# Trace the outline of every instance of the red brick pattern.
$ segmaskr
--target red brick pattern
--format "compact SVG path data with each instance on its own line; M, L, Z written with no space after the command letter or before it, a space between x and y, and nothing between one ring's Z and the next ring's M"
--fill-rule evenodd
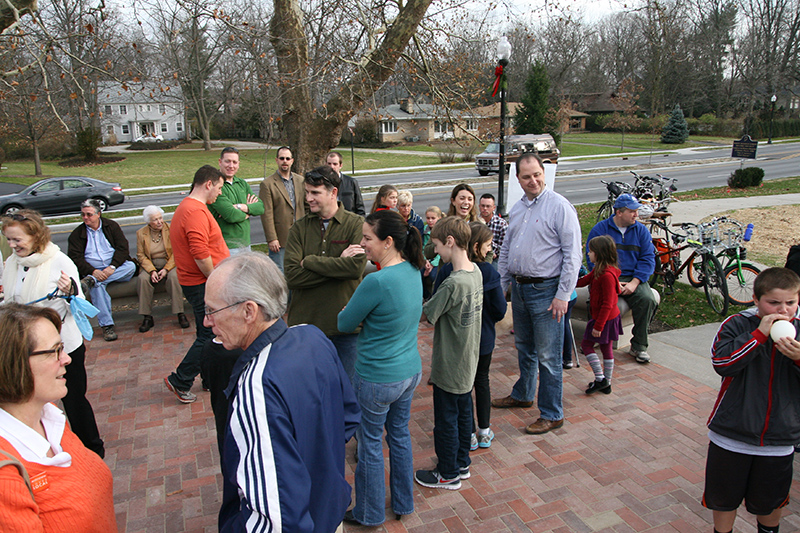
M626 355L618 352L612 394L587 396L582 391L593 377L587 365L564 372L564 402L566 421L563 428L541 436L526 435L523 428L538 417L538 409L492 410L495 439L491 448L472 453L472 478L463 482L461 490L452 492L415 486L416 512L396 522L387 501L387 523L373 531L404 532L532 531L537 532L680 532L711 531L711 513L700 505L707 443L705 421L717 392L657 364L658 353L651 365L639 365ZM198 402L185 406L165 390L162 379L174 369L195 337L193 329L182 330L165 320L145 335L139 333L135 322L118 324L119 342L91 341L87 354L90 394L107 451L106 460L113 472L118 529L125 533L214 532L221 495L221 480L213 419L207 394L195 383ZM419 339L425 373L413 403L410 428L415 449L415 468L434 467L432 391L427 384L433 329L422 324ZM518 373L512 336L500 336L492 365L493 396L508 395ZM800 486L795 482L782 525L783 532L800 530ZM742 510L736 526L744 531L754 531L755 518ZM355 466L352 442L348 447L346 472L352 485ZM345 526L345 532L368 528Z

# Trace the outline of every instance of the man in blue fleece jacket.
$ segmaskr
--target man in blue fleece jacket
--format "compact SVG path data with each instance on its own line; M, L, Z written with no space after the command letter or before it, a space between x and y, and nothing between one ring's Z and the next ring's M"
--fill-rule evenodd
M638 210L641 205L631 194L623 194L618 197L614 205L614 215L596 224L590 232L586 241L587 263L590 270L595 266L588 259L588 244L591 239L600 235L608 235L616 242L619 266L622 273L620 277L621 289L619 296L625 299L632 312L634 323L631 342L630 353L639 363L650 363L650 357L647 352L649 325L656 311L658 304L648 282L655 269L655 252L650 232L642 223L638 223Z

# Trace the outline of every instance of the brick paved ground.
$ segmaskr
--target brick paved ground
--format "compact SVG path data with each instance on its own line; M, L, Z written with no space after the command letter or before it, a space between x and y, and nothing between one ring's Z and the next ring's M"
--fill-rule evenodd
M707 439L704 425L716 392L657 364L643 366L618 353L612 395L585 396L583 390L592 377L587 365L566 372L564 382L565 427L540 437L526 435L523 427L539 416L536 409L493 410L493 426L496 436L491 448L473 453L472 477L457 492L415 487L416 512L397 523L388 509L386 526L370 530L395 532L496 531L575 532L710 531L710 512L700 506ZM106 460L113 472L117 518L120 532L216 532L216 515L220 501L221 476L208 394L193 387L199 398L195 404L181 405L164 387L161 379L173 370L193 340L193 329L179 330L171 318L162 320L147 334L137 333L138 322L118 323L119 342L93 341L87 353L90 395L106 445ZM433 329L421 326L420 341L425 376L413 403L411 423L416 469L434 466L432 434L432 393L426 383ZM492 366L493 395L508 395L518 372L512 337L500 337ZM800 531L800 485L795 483L782 531ZM753 517L744 512L736 524L739 531L755 531ZM352 485L354 464L352 444L348 446L347 473ZM369 528L346 527L347 532Z

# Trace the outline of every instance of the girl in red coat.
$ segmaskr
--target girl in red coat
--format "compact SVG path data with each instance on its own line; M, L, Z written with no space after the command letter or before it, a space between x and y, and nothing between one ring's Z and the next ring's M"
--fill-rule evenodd
M619 309L617 305L619 289L619 277L621 272L617 265L617 252L615 243L610 236L604 235L593 238L588 245L589 249L588 253L589 259L596 267L588 274L580 278L577 283L578 288L589 285L590 297L590 307L593 318L588 321L581 347L595 375L595 381L589 384L585 394L591 394L600 391L606 394L611 394L611 379L614 365L612 343L617 340L622 331ZM599 345L603 358L602 366L594 349L595 344Z

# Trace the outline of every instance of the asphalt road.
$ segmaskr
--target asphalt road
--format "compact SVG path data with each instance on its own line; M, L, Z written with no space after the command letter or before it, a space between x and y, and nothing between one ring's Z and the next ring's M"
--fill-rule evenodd
M606 187L599 180L618 180L633 183L632 175L624 167L650 164L650 155L623 158L618 157L595 160L569 161L564 159L559 163L555 189L575 204L602 201L607 197ZM730 158L730 146L717 149L697 151L686 153L652 156L652 165L639 173L658 174L678 179L678 190L682 191L725 184L729 175L743 163ZM412 185L436 182L450 182L454 183L417 189L414 193L414 209L421 213L430 205L449 206L449 192L455 184L464 181L471 184L479 196L487 192L497 195L496 174L491 181L477 181L482 179L472 167L463 169L427 170L416 172L357 176L362 187L376 187L390 182L401 188L412 188ZM759 145L759 159L745 161L743 166L759 166L765 169L766 180L800 175L800 143L781 143L770 145ZM152 204L163 206L177 204L185 197L186 191L177 192L127 196L125 202L111 210L139 208ZM124 221L123 228L135 254L135 231L144 224L140 221ZM53 241L65 250L70 228L53 228ZM251 221L252 243L265 243L260 219L256 218ZM368 211L375 194L366 193L365 202ZM589 172L575 175L576 171ZM669 166L678 163L682 166ZM258 187L253 184L254 192Z

